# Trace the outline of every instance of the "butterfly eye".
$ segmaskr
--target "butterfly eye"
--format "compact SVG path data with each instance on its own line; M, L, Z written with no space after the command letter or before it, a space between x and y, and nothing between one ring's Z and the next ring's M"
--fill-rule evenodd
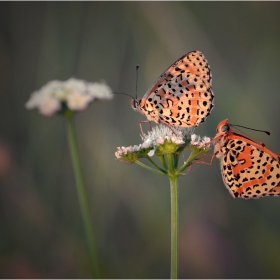
M139 104L138 100L134 99L133 101L133 105L135 108L139 106Z
M222 131L220 132L225 132L229 130L229 126L227 125L223 125L225 126L222 126L220 130Z
M131 105L133 109L136 109L139 105L139 101L135 99L131 99L130 102Z

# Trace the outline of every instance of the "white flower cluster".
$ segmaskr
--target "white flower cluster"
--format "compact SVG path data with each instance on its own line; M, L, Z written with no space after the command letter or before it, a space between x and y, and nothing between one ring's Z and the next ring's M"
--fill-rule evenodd
M141 143L138 147L137 145L126 147L117 147L117 151L115 153L116 159L120 160L121 158L122 160L122 155L126 155L127 153L131 153L140 151L141 149Z
M191 145L195 146L199 148L209 148L210 144L211 143L209 143L211 139L210 138L205 136L202 138L199 136L195 134L192 134L191 137Z
M103 100L109 100L113 98L112 89L111 91L110 87L103 83L92 83L77 79L71 78L65 81L54 80L49 82L40 89L32 93L30 98L25 105L26 109L32 109L37 108L41 114L46 116L50 116L62 109L62 103L64 102L70 110L77 111L83 110L87 107L89 103L96 99Z
M128 153L138 152L142 150L143 149L151 148L152 146L152 142L148 141L146 141L139 145L137 145L126 147L117 147L117 152L116 150L115 155L117 159L121 159L122 157L122 155L126 155ZM150 153L147 155L151 156Z
M154 147L159 144L164 144L165 140L171 141L172 142L178 145L184 144L184 139L186 135L190 133L190 129L184 129L180 128L172 127L172 129L164 125L160 125L155 127L145 135L144 135L143 139L144 143L143 144L147 143Z
M117 159L121 159L122 155L126 155L128 153L138 152L142 150L142 149L153 148L148 154L149 156L153 156L157 145L162 144L164 144L165 140L167 140L174 143L178 145L181 145L185 143L184 139L188 133L189 135L190 130L188 129L183 129L172 127L172 130L168 127L164 125L158 125L160 126L153 127L152 130L147 133L148 134L143 136L143 144L126 147L118 147L116 152L115 155Z

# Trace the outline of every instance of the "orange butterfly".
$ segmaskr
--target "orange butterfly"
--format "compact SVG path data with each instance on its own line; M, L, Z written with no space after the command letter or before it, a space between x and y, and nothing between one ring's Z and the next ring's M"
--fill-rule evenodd
M234 198L238 197L245 198L258 198L266 196L280 196L280 157L276 154L266 148L264 144L259 144L255 142L247 137L233 131L232 126L226 119L219 123L216 136L210 141L214 143L214 152L210 164L211 165L215 156L221 160L221 172L224 183Z
M188 127L197 126L202 122L204 122L206 118L210 113L214 106L213 102L214 96L211 85L212 77L210 67L202 53L198 51L193 51L186 54L173 63L156 81L145 94L142 99L132 99L130 102L133 109L146 116L149 122L153 121L157 123L161 123L167 126ZM143 134L141 123L146 121L139 122L141 133Z

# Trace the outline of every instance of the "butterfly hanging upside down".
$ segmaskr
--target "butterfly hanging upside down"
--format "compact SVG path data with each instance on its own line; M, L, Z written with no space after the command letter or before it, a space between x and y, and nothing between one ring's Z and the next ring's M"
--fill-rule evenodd
M211 160L211 162L207 164L212 165L215 156L221 160L221 172L224 183L234 198L238 197L243 198L258 198L268 196L280 196L280 157L276 154L266 148L264 144L259 144L248 138L236 132L230 127L234 126L230 124L225 120L220 122L217 128L217 134L211 141L214 145L214 153ZM196 162L200 164L205 162Z
M140 123L153 121L157 123L161 123L167 126L172 130L172 126L181 127L188 127L197 126L207 118L214 106L213 102L214 96L211 85L212 77L210 68L203 54L198 51L193 51L184 55L167 68L145 94L142 99L132 99L130 102L133 109L138 111L147 117L147 121L139 122L141 134L144 134Z

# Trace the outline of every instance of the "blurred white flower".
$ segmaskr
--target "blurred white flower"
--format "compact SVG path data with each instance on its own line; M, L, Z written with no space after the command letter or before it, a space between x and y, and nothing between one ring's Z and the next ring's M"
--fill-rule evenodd
M99 83L95 82L96 83L90 83L88 84L88 88L89 96L90 94L93 98L100 99L107 99L109 100L113 98L112 90L110 88L107 84L103 83Z
M67 106L70 109L74 111L77 110L84 110L87 106L92 100L92 98L90 95L86 95L82 94L78 91L74 91L70 93L72 94L68 94L66 98Z
M38 105L38 109L41 114L45 116L51 116L54 112L59 111L60 111L61 107L61 104L59 100L52 97L42 97L39 104Z
M91 83L73 78L63 81L54 80L49 82L40 89L36 91L31 94L30 98L24 106L28 109L33 109L38 108L40 113L46 116L50 116L58 112L63 108L62 104L65 104L67 108L73 111L80 111L86 109L90 102L96 99L101 100L109 100L113 98L112 90L106 84L97 82Z

